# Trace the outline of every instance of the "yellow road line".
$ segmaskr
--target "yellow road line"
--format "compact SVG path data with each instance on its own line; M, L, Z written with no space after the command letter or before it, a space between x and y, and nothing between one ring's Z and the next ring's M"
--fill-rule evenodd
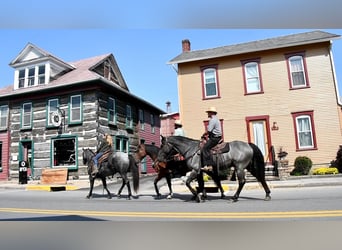
M37 214L62 215L70 215L89 216L112 217L125 217L148 218L167 218L202 219L258 219L295 218L334 217L342 217L342 210L333 210L311 211L292 211L270 212L124 212L94 211L72 210L61 210L39 209L10 208L0 208L0 212L20 213Z

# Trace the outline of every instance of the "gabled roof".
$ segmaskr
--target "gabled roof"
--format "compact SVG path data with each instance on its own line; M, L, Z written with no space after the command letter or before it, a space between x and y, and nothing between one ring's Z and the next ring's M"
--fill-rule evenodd
M38 47L31 43L28 43L24 48L17 56L16 58L11 61L9 65L14 68L25 66L31 64L36 64L43 61L47 61L47 60L51 61L65 69L72 70L74 67L48 52Z
M170 64L177 64L208 59L241 54L252 52L262 51L281 48L301 45L317 43L329 41L335 39L340 38L340 35L330 33L321 31L317 30L319 31L314 31L290 35L283 36L267 39L238 44L208 49L192 51L184 52L174 58L167 63Z

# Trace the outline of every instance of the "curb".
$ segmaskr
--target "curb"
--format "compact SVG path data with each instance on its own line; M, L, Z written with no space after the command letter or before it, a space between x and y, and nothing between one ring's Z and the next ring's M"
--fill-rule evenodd
M36 184L38 185L30 185L26 186L25 190L31 190L38 191L36 190L45 191L51 191L49 192L56 191L71 191L79 189L80 188L74 185L42 185Z

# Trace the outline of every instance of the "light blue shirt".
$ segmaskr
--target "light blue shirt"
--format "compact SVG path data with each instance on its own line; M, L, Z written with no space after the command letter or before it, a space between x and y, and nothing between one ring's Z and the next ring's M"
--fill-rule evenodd
M217 116L216 115L212 115L209 121L207 128L208 132L214 133L212 134L215 136L222 136L222 131L221 124Z
M185 133L183 129L179 127L180 128L175 129L174 134L174 136L185 136Z

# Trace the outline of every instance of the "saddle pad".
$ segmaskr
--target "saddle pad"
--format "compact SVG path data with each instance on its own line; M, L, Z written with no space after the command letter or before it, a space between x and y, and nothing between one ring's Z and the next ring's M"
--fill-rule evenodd
M221 143L217 145L211 149L212 154L216 154L225 153L229 152L230 148L230 146L228 142L226 143Z
M102 156L98 159L98 164L100 164L105 161L106 161L108 157L111 152L110 150L105 152L104 152Z

